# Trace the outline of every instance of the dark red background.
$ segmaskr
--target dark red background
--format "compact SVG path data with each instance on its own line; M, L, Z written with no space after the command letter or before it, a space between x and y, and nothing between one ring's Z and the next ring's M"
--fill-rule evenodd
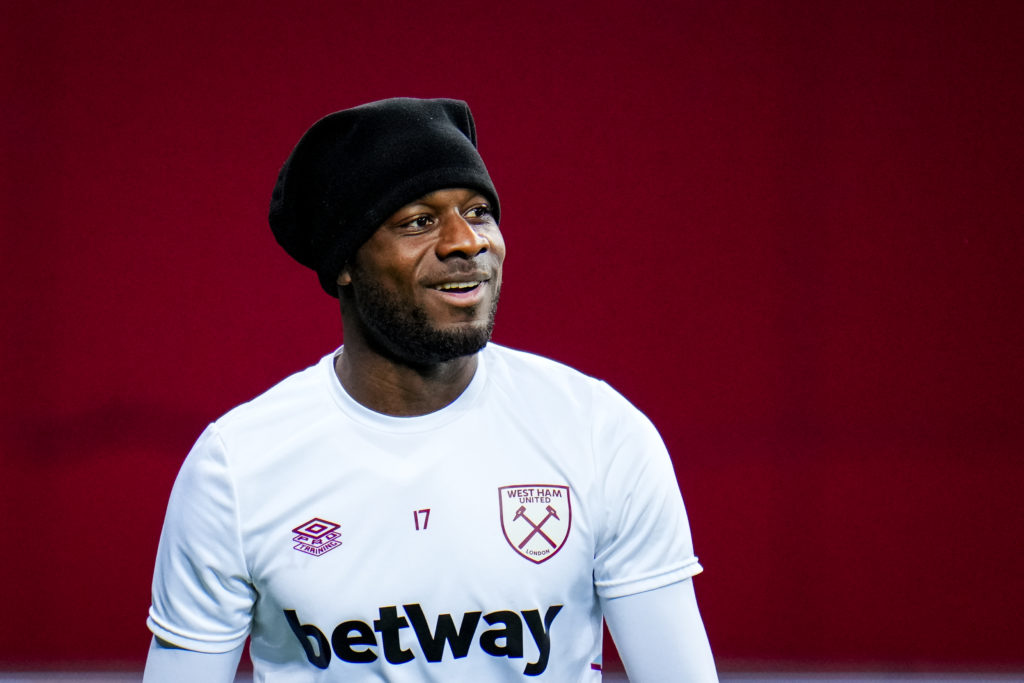
M1010 669L1024 667L1021 516L1024 247L1021 200L1024 13L1017 2L644 2L373 2L304 3L4 3L0 55L3 72L2 339L0 667L140 664L149 638L144 625L152 564L166 498L182 456L207 422L329 350L341 340L336 303L276 247L264 219L279 164L308 124L329 111L392 95L451 96L471 102L483 151L501 194L509 259L496 340L557 358L609 380L656 421L674 455L704 573L696 587L721 668Z

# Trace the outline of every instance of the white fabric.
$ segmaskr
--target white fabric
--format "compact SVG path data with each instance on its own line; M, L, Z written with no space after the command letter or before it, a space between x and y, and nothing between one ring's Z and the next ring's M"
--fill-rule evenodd
M699 613L691 579L645 592L601 601L605 618L631 683L662 683L666 681L684 681L688 683L715 683L719 681L705 630Z
M601 614L599 601L644 592L686 579L701 570L692 551L687 521L668 455L652 424L609 386L555 362L490 344L480 354L480 364L471 384L452 405L424 417L396 418L375 413L352 401L335 377L332 354L221 418L204 432L185 461L172 492L157 559L149 627L157 637L182 648L209 653L232 651L250 635L256 681L385 680L392 681L521 680L525 673L559 681L600 680ZM315 518L339 525L340 545L318 555L300 551L293 529ZM537 488L556 494L545 515L533 498L499 499L500 487ZM524 541L543 561L535 562L515 548ZM529 512L513 515L520 500ZM448 643L440 636L450 624ZM556 496L567 486L566 501Z
M225 653L207 653L178 648L160 642L154 635L152 639L143 676L143 683L232 683L241 657L243 644Z

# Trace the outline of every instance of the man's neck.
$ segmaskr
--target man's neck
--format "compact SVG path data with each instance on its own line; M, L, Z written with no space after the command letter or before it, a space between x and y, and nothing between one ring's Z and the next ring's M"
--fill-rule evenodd
M335 359L335 371L346 392L360 404L376 412L392 416L407 417L423 415L437 411L453 402L469 386L478 365L478 353L431 366L415 367L389 359L360 344L344 345L343 352Z

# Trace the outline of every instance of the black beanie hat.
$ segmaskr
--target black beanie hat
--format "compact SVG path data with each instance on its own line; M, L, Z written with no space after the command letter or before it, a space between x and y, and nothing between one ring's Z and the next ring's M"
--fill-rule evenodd
M337 277L346 262L388 217L405 205L435 190L462 187L477 190L490 201L495 220L501 218L497 194L476 147L475 125L467 103L458 100L395 98L371 103L334 113L319 120L304 134L281 169L270 202L269 223L278 243L298 262L316 271L324 291L337 297Z

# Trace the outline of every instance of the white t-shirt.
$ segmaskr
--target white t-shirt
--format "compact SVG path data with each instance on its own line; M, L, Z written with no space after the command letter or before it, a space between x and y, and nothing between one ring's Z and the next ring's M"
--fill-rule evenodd
M156 636L175 645L200 652L226 652L250 637L256 681L503 681L538 675L554 681L600 681L601 617L598 599L639 593L688 578L701 570L693 551L685 513L666 448L651 423L608 385L548 359L488 344L468 389L448 407L425 416L400 418L375 413L355 402L342 388L334 372L334 353L225 415L204 431L183 465L172 492L158 552L148 626Z

